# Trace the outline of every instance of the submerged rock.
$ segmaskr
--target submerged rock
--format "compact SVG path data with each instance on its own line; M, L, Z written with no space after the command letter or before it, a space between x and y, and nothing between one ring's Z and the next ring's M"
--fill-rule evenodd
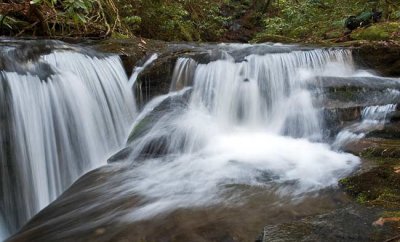
M180 92L177 92L175 95L165 96L160 102L155 102L155 106L149 103L150 106L148 111L145 106L143 113L146 115L138 118L133 126L128 138L126 147L107 160L110 163L121 161L127 159L132 153L136 153L135 159L139 160L158 157L168 154L168 146L170 142L170 137L167 135L156 136L152 139L147 141L144 145L142 143L139 150L138 145L135 141L136 141L152 129L162 116L169 112L173 112L177 114L187 107L191 94L191 89L185 89Z

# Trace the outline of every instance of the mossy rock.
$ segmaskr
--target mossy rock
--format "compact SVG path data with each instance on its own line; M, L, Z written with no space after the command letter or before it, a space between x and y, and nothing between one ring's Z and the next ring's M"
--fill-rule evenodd
M256 37L251 41L254 43L272 42L275 43L295 43L299 41L285 36L262 33L260 33L256 35Z
M400 52L400 42L395 42L391 41L375 41L363 44L360 47L353 50L353 57L357 65L362 68L373 69L379 74L383 76L391 76L396 77L400 76L400 58L399 60Z
M326 39L335 39L342 38L344 34L344 31L341 29L333 29L335 30L331 30L323 34L323 38Z
M351 33L350 37L355 40L365 40L376 41L383 40L400 39L399 33L400 31L400 23L396 22L389 22L387 23L382 23L373 25L367 28L361 28L356 30Z
M365 205L382 207L386 209L400 209L400 174L396 172L394 168L398 162L391 159L388 161L381 161L379 166L373 168L366 172L345 178L339 181L340 186L359 203Z
M393 141L388 143L393 145L389 146L385 145L388 146L383 148L390 148L386 150L392 152L385 152L388 153L393 153L393 151L397 150L396 154L400 159L400 129L399 112L396 112L391 118L391 123L385 125L383 129L381 129L375 130L369 133L368 133L366 137L373 137L386 139L391 140ZM392 155L394 154L389 154Z
M398 161L400 157L400 140L395 138L390 138L370 137L370 136L360 140L350 143L344 147L345 151L361 157L362 158L369 161L374 161L378 165L386 163L393 161ZM381 132L383 132L384 128Z

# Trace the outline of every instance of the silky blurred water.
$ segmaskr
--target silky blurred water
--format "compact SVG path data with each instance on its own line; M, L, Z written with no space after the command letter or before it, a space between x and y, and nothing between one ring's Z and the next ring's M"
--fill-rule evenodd
M221 55L221 59L205 64L197 64L192 60L183 58L177 61L171 87L171 92L192 85L191 97L186 107L171 104L165 112L158 113L158 118L143 135L134 139L130 145L132 151L126 161L134 163L135 168L125 172L130 177L121 192L112 196L123 196L127 194L136 194L144 199L143 205L137 207L125 216L123 220L134 221L145 219L181 208L208 206L220 203L235 203L241 194L231 194L227 197L229 185L238 185L261 186L268 190L275 184L281 184L279 193L296 197L328 187L336 185L338 180L352 171L359 162L358 158L349 154L333 151L329 145L322 142L323 121L317 105L320 100L308 89L308 84L316 81L314 77L328 75L347 75L357 73L353 65L350 50L312 50L259 55L253 54L246 56L243 61L237 62L227 54ZM148 147L158 147L164 155L143 161L137 165L136 160L141 157Z
M36 74L0 70L0 81L5 91L1 93L3 101L2 105L6 107L3 111L10 110L5 114L9 125L9 131L1 138L8 141L3 148L10 154L1 160L1 182L2 186L0 204L1 209L0 213L9 232L14 232L30 218L55 199L81 175L89 170L106 164L106 159L114 152L119 149L126 139L128 131L136 111L133 95L128 85L128 79L118 56L99 57L91 56L71 51L55 51L51 53L40 56L36 62L29 61L24 64L33 70L41 65L49 65L48 74L44 73ZM39 74L48 75L44 80Z

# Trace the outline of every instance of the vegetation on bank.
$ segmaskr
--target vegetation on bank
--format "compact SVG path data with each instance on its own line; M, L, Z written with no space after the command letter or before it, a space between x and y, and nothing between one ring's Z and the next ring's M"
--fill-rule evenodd
M382 11L382 17L379 24L370 24L377 27L373 30L368 27L355 30L362 33L372 31L372 34L358 34L357 37L363 36L368 40L369 35L373 36L373 40L380 39L378 34L374 33L381 31L380 24L390 22L397 25L397 29L390 29L390 34L400 31L400 26L398 21L400 21L400 5L397 1L375 0L368 0L350 1L344 2L340 0L309 0L305 1L289 0L284 1L277 1L271 8L264 19L264 30L255 36L255 41L267 41L271 38L274 39L278 36L283 36L291 39L312 42L317 42L323 40L343 41L352 40L353 36L347 35L349 31L344 28L346 19L350 16L373 10ZM383 39L386 39L386 33ZM358 40L361 38L353 38Z
M387 139L379 138L368 138L360 142L356 145L361 147L350 151L361 157L363 161L369 163L371 168L357 173L349 177L342 179L339 183L344 190L360 204L370 207L378 208L383 210L380 218L375 221L374 225L381 226L387 223L392 225L398 228L400 224L400 163L400 141L395 137L398 137L398 131L392 132L382 130L374 135L389 135ZM393 125L398 130L398 122Z
M351 1L344 3L340 0L4 0L0 5L0 30L2 35L13 36L80 37L101 37L127 38L135 36L170 41L253 41L257 42L268 41L291 42L297 41L308 42L316 42L326 40L339 41L367 39L377 40L400 39L400 5L397 0L365 0ZM373 9L383 12L381 22L366 28L356 30L346 35L344 25L346 18Z

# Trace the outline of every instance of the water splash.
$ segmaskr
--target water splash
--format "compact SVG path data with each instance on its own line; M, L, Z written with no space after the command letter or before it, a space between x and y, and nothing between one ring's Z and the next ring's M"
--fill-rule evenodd
M333 143L333 147L340 148L350 143L358 140L364 138L367 133L381 128L387 123L388 119L388 115L396 110L398 104L386 104L388 105L383 105L369 106L364 108L361 112L361 122L352 125L344 129L338 133Z
M314 107L316 101L307 88L307 83L314 82L314 78L301 78L304 70L320 75L331 62L343 62L351 67L352 61L348 51L313 50L271 54L246 56L245 61L237 63L230 59L219 60L204 64L190 64L191 71L177 71L187 80L188 72L193 73L193 80L184 83L193 83L192 96L187 106L171 107L163 113L158 114L158 118L152 122L148 130L131 141L132 152L126 160L136 161L146 153L149 147L157 147L162 156L133 163L135 168L125 172L127 183L121 194L113 194L115 198L129 194L136 194L143 199L142 205L127 214L124 218L130 221L148 219L158 214L184 207L194 207L234 201L239 194L228 195L229 187L237 185L263 186L267 189L274 184L281 184L282 192L296 196L337 184L337 180L350 172L360 161L353 155L333 152L327 144L322 144L320 118L318 110ZM182 65L188 66L189 60L181 59L176 70L183 70Z
M274 199L263 201L272 207L279 206L282 200L288 203L337 184L338 179L349 174L359 162L358 158L352 155L335 151L327 144L322 143L318 108L319 98L312 95L308 88L318 75L324 71L331 62L344 62L344 65L353 66L349 51L329 50L287 51L289 47L283 45L284 51L262 54L248 54L237 61L236 55L205 64L187 65L188 61L182 60L177 66L185 62L192 79L188 78L179 86L192 85L178 92L172 91L167 95L156 98L145 107L134 123L132 138L128 142L129 153L116 162L84 177L60 199L43 212L42 217L37 219L27 233L39 233L41 229L49 231L50 238L69 238L110 225L116 225L116 230L110 231L110 236L120 228L130 228L119 224L151 219L164 215L180 208L206 207L221 204L225 206L236 206L247 202L249 190L254 189L261 193L273 194ZM79 202L82 197L90 201L83 205ZM312 74L307 77L303 76L304 71ZM184 76L188 76L182 71L176 71ZM51 230L55 225L61 230ZM235 50L241 51L240 46L235 46ZM99 182L91 182L99 177ZM274 51L281 47L273 46ZM47 220L47 216L51 216L51 221ZM182 80L177 73L177 80Z
M362 110L361 114L363 122L369 122L384 123L387 121L387 117L390 113L395 111L397 107L397 104L386 104L388 105L378 106L380 105L366 107Z

